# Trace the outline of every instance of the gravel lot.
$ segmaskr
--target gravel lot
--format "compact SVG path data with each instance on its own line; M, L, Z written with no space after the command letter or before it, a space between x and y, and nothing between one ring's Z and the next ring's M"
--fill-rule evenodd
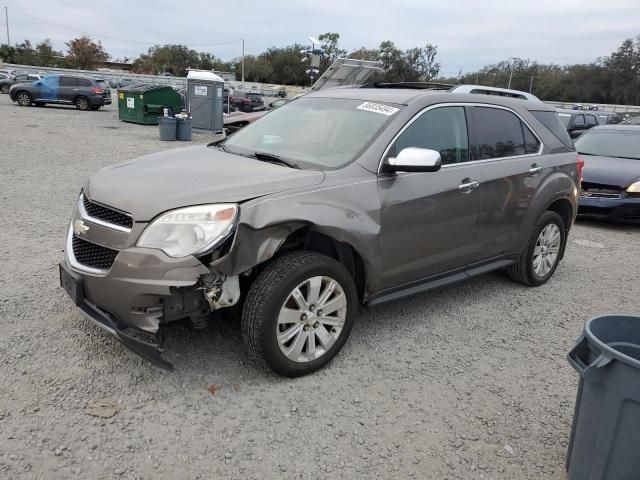
M159 142L157 128L119 123L115 105L97 112L80 112L68 107L20 108L0 94L0 190L2 227L0 231L0 359L0 478L101 478L390 478L479 479L565 479L564 461L578 378L565 359L586 318L607 312L640 313L640 292L636 266L640 257L640 228L579 222L571 233L566 257L548 285L532 290L515 284L499 273L363 312L344 350L328 368L302 379L283 379L256 365L243 349L238 322L215 324L203 331L173 330L167 340L168 357L177 370L167 374L125 350L119 343L81 318L58 284L58 264L71 211L84 179L98 168L139 155L184 145ZM101 400L118 411L111 419L91 416L86 408ZM207 142L208 135L196 134L194 142Z

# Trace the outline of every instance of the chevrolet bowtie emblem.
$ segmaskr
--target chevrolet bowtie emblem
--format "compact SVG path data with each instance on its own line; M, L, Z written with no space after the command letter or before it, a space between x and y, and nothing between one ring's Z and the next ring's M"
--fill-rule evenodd
M74 222L73 226L73 230L76 235L83 235L88 231L89 231L90 227L85 224L83 220L77 218Z

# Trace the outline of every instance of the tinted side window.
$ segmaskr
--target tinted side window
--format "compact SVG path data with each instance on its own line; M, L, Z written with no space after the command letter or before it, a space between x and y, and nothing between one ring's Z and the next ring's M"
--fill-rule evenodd
M573 149L573 145L571 140L562 121L563 120L570 118L567 114L557 114L556 112L548 111L530 111L531 114L539 121L563 144L569 148Z
M526 154L524 135L521 121L516 115L506 110L494 108L482 107L473 107L474 124L476 129L476 137L478 145L478 151L479 159L488 159Z
M92 84L91 80L83 78L77 78L76 80L77 82L77 86L84 87L91 87L92 85Z
M59 76L59 86L62 87L66 87L75 86L75 79L72 77L61 76L60 78Z
M28 76L26 75L18 75L14 78L18 81L23 81L28 79Z
M573 125L576 126L585 126L585 122L584 115L576 115L574 119Z
M589 126L594 126L598 124L598 123L595 116L593 115L585 115L586 119L586 125Z
M525 153L530 154L537 153L540 147L540 143L538 139L534 136L530 129L523 123L521 122L522 129L523 129L525 144Z
M464 107L442 107L427 111L423 114L406 129L396 141L394 148L396 156L403 149L409 147L425 148L439 151L443 164L448 164L469 161L469 151L466 120Z

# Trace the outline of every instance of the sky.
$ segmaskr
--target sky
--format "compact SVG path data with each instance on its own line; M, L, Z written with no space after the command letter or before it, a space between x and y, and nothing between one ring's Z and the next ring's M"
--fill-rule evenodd
M341 48L352 50L362 47L375 48L384 40L392 40L401 50L430 43L437 45L441 72L447 75L474 71L483 66L513 57L528 58L544 63L570 64L590 62L615 50L624 39L640 35L640 0L513 0L507 1L431 0L282 0L260 1L233 0L224 2L179 0L113 0L109 1L63 0L4 0L8 10L11 43L30 39L34 44L49 37L57 49L65 50L64 42L83 33L101 41L113 58L134 58L154 44L180 43L200 51L208 51L225 60L240 56L244 37L246 54L256 54L272 46L284 46L295 43L309 44L308 37L327 32L339 32ZM1 44L7 41L3 24L0 30Z

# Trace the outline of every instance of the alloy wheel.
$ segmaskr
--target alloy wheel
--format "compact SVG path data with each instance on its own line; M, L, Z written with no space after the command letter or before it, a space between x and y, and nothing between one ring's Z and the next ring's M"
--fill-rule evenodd
M22 106L27 106L31 105L31 98L29 94L27 93L19 93L17 97L17 103Z
M76 102L76 105L78 109L83 110L87 110L90 108L87 99L83 98L79 98Z
M347 316L347 298L341 285L335 280L326 276L314 276L301 283L290 293L282 306L278 315L276 330L277 340L280 350L289 360L299 363L309 362L321 357L330 350L342 332Z
M562 238L560 228L554 223L550 223L540 232L534 248L533 259L533 269L536 276L543 279L553 268L558 260Z

